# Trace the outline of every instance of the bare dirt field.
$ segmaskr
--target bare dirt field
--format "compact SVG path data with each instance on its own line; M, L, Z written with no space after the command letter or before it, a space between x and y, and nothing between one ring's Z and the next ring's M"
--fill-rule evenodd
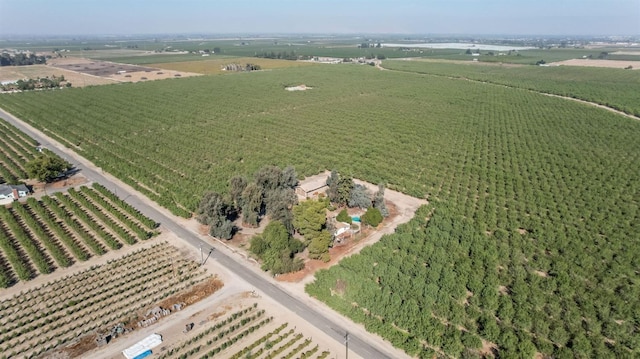
M593 67L614 68L618 68L622 69L626 68L630 66L635 70L640 69L640 61L625 61L611 60L589 59L572 59L558 62L550 63L549 66L572 66Z
M67 81L71 82L73 87L81 87L97 85L112 84L117 82L116 80L84 74L79 72L69 70L48 65L31 65L29 66L6 66L0 67L0 81L16 81L22 79L31 79L49 77L54 75L57 77L64 76Z
M65 58L61 59L55 59L51 61L51 66L83 74L94 76L119 82L136 82L148 80L154 80L194 76L200 75L199 74L190 72L169 70L145 66L132 65L95 60L91 60L80 58Z
M173 62L152 64L148 66L169 70L198 73L207 75L225 73L223 67L229 64L241 64L243 65L249 63L259 65L263 70L314 65L314 64L307 62L285 60L269 59L250 57L230 58L180 62Z

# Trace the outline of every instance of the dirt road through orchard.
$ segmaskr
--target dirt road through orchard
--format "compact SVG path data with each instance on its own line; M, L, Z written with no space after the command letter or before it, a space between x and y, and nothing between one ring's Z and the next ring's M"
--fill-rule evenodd
M624 112L611 107L594 102L572 97L564 96L546 92L512 86L503 84L480 80L471 79L466 77L459 77L425 73L421 73L413 72L417 74L448 78L454 80L462 80L503 87L505 88L518 89L547 96L559 98L573 101L592 106L606 110L616 114L624 116L631 119L640 120L640 117L630 114ZM402 72L409 72L411 71L390 70L379 65L378 68L382 70L386 70Z

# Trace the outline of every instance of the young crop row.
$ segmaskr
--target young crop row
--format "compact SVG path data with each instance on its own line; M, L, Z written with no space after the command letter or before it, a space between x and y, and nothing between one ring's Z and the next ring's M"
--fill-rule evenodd
M183 291L209 278L195 262L181 258L177 250L164 242L149 248L143 248L130 255L100 266L95 266L85 271L33 289L26 293L22 293L0 303L0 351L7 357L39 355L44 352L61 346L76 338L81 337L93 331L106 328L120 322L125 322L141 309L155 305L167 297Z
M284 332L289 323L284 323L261 336L256 336L260 329L273 321L273 316L256 323L266 313L263 309L252 315L250 311L257 307L255 303L253 306L242 311L234 313L225 319L215 323L187 340L181 341L161 354L160 359L171 358L178 358L185 359L193 357L202 358L209 358L223 355L231 359L251 358L262 358L266 359L281 358L323 358L329 355L328 350L318 354L319 346L307 349L312 343L311 338L303 339L303 334L296 333L294 329ZM235 344L241 339L247 344L239 350Z
M60 192L55 194L55 198L44 196L40 201L30 197L26 203L14 202L10 208L0 206L0 246L7 265L1 267L0 286L7 287L19 280L28 280L36 276L34 269L41 274L51 273L57 267L70 267L75 260L85 261L92 255L101 255L106 252L105 247L117 249L122 246L121 241L130 245L134 244L139 240L145 240L158 233L148 229L137 218L142 215L129 214L132 208L123 206L118 202L106 199L102 193L88 187L82 187L80 192L70 188L68 196ZM148 219L143 219L147 223L153 222Z
M27 177L25 170L24 164L35 157L37 154L36 148L37 144L34 140L29 138L12 125L0 120L0 183L5 182L13 184L18 183L18 179L23 179Z
M85 281L91 278L96 283L109 278L118 277L125 277L131 274L130 271L143 259L154 263L159 261L163 258L176 254L175 247L167 246L165 242L155 244L148 248L142 248L134 251L121 257L116 260L109 260L106 265L98 266L93 266L88 270L69 276L64 277L47 283L39 287L22 292L17 296L9 300L0 301L1 318L8 313L21 313L23 309L32 307L42 300L46 300L54 298L60 298L60 292L68 292L74 289L86 287Z
M147 230L152 230L157 228L159 224L151 219L147 217L135 208L124 201L111 192L104 186L96 182L91 186L96 190L105 197L109 199L113 204L118 206L124 211L128 214L132 216L141 223L146 226Z

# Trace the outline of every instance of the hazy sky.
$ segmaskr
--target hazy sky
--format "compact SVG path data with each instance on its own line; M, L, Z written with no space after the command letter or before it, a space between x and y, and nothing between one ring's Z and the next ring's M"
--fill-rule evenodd
M85 34L220 33L361 33L478 34L621 35L640 35L640 0L390 0L223 0L0 0L0 36L10 34L42 34L46 35Z

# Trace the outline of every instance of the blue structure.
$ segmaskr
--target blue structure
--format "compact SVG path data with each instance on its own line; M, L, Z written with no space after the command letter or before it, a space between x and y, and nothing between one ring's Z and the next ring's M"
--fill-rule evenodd
M152 351L150 350L146 350L146 351L141 353L133 358L134 359L142 359L147 357L151 355L152 353Z

